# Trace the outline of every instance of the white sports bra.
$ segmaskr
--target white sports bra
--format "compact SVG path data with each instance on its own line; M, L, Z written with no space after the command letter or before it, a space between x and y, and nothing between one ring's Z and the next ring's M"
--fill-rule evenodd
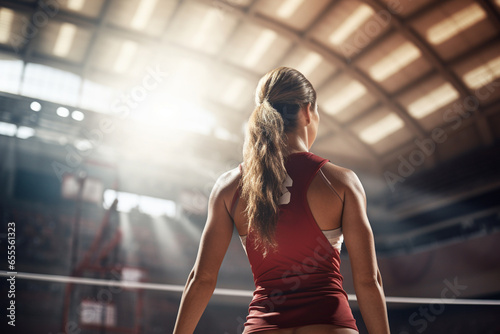
M334 249L336 249L340 254L342 244L344 239L341 227L338 228L330 230L322 230L323 233L330 243ZM247 236L245 235L241 236L240 234L240 239L243 247L246 253L246 240Z

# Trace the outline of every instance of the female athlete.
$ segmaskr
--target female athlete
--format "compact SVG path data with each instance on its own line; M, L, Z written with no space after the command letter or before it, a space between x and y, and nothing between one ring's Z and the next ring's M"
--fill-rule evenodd
M215 288L219 269L228 247L235 225L249 259L256 287L250 305L243 333L288 334L356 334L358 330L342 286L342 277L340 273L340 246L344 240L351 263L355 291L362 317L370 334L387 334L389 329L385 298L376 258L372 231L366 213L366 199L362 185L354 172L331 163L309 151L316 137L320 118L317 108L315 91L310 82L296 69L281 67L268 72L259 82L256 92L256 106L250 118L244 147L243 162L239 167L225 173L217 181L210 196L207 222L203 232L196 261L187 281L182 297L173 334L192 334Z

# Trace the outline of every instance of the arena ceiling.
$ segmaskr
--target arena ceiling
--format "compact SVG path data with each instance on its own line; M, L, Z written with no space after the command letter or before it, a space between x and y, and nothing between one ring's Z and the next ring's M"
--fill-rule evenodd
M98 156L115 157L116 162L139 161L171 169L170 180L178 180L177 175L194 175L182 180L187 184L199 186L213 180L214 176L240 162L245 123L253 109L253 95L258 79L269 70L278 66L294 66L309 78L317 90L322 123L312 151L346 167L370 173L382 180L386 171L396 172L402 157L431 168L474 149L493 145L500 136L500 1L364 0L171 0L67 0L11 1L1 0L0 5L0 90L0 121L34 129L33 138L59 146L70 144L83 151L93 148ZM35 120L29 105L35 100L42 104ZM144 172L144 165L137 165L135 169Z

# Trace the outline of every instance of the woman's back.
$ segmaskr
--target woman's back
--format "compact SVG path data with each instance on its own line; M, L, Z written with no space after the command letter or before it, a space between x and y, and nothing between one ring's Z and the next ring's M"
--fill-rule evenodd
M343 237L349 253L357 299L367 327L371 333L389 333L381 277L377 265L372 231L366 213L366 197L360 181L352 171L338 167L308 152L316 139L320 119L315 90L309 80L296 69L280 67L269 72L260 79L255 96L256 106L248 121L243 152L244 170L234 169L222 175L215 184L209 200L207 221L202 236L196 261L188 278L174 330L174 334L192 334L215 288L219 269L229 245L235 225L241 237L248 235L245 242L257 289L251 302L245 333L267 332L271 334L340 334L356 332L356 326L341 284L339 251ZM239 185L241 185L241 200L237 202Z
M328 161L308 152L299 152L289 156L286 163L287 175L280 200L280 213L276 231L277 248L264 256L261 249L257 246L255 234L246 230L246 223L243 209L246 203L239 203L239 194L237 189L229 208L240 233L251 264L256 288L247 319L245 333L252 333L264 330L299 327L314 324L328 324L356 328L355 322L347 302L347 296L342 287L342 277L340 273L340 264L339 249L334 249L322 232L322 229L332 230L340 228L342 209L342 198L322 173L321 169Z
M340 228L341 224L343 204L343 195L349 182L347 173L352 172L349 170L327 162L313 178L307 190L307 201L314 219L321 230L325 231ZM238 197L235 207L231 210L235 193L237 192L241 175L240 170L236 169L228 174L228 179L226 183L227 190L226 203L228 209L231 213L236 228L240 236L248 235L248 223L245 217L244 212L246 205L246 201L242 198Z

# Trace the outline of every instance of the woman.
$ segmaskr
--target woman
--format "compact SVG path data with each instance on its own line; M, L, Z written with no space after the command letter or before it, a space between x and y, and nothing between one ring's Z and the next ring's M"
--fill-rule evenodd
M259 82L256 93L256 107L250 118L244 150L244 162L237 168L223 174L217 181L210 196L208 216L195 265L189 276L183 293L174 333L184 334L193 332L215 288L219 269L231 239L234 224L238 231L250 262L256 287L243 333L290 334L350 334L358 331L341 284L339 251L344 237L352 266L354 285L360 309L369 334L389 333L386 307L381 278L377 265L372 232L366 214L366 199L361 183L352 171L335 165L309 152L316 137L319 121L315 91L310 82L298 71L288 67L281 67L267 73Z

